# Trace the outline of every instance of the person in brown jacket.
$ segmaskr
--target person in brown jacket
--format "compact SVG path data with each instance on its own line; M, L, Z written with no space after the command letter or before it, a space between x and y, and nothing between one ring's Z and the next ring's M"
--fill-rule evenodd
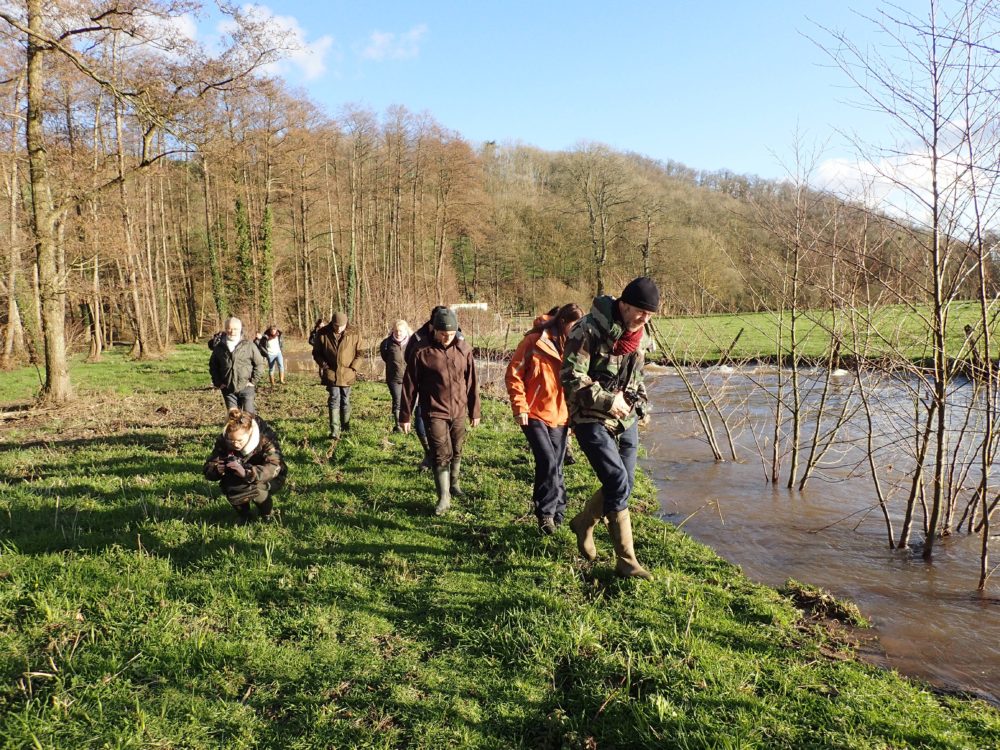
M349 325L347 315L342 312L336 312L329 324L316 331L312 352L313 359L320 368L320 380L328 389L328 404L329 434L332 439L340 438L341 428L345 431L349 430L351 409L350 404L350 390L357 378L357 371L361 361L361 337L354 327Z
M410 432L412 411L418 397L432 452L438 503L434 513L441 516L449 510L452 495L460 497L463 493L460 486L461 458L467 415L472 427L477 427L482 417L476 370L471 347L462 339L457 338L458 324L454 310L437 307L432 318L434 338L413 351L404 376L400 412L400 427L406 433Z
M217 437L213 450L203 467L203 474L206 479L219 482L222 490L238 515L240 525L250 521L250 502L257 507L261 522L270 522L273 505L273 495L283 487L288 470L283 458L277 436L266 422L249 412L232 407L222 434Z

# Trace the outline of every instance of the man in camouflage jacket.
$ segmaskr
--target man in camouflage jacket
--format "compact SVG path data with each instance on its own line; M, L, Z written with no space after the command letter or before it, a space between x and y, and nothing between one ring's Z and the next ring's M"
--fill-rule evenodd
M602 518L606 519L616 552L616 573L621 576L652 577L638 562L634 552L628 500L633 489L638 447L638 421L646 415L648 405L642 372L645 353L651 342L644 328L659 307L659 292L651 278L639 277L628 284L620 297L602 296L595 299L590 313L579 321L568 336L560 377L566 393L570 423L579 444L601 483L601 488L586 503L584 508L569 524L576 534L580 553L589 560L597 559L592 532Z

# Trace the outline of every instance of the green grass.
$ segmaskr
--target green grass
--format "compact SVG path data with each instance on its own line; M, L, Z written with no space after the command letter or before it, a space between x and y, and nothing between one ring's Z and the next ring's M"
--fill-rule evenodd
M210 353L205 344L181 345L166 359L140 362L134 361L128 356L129 347L119 346L105 351L100 363L87 363L85 354L75 354L69 357L70 378L75 390L82 396L95 391L107 396L171 392L175 390L196 388L207 384L207 365ZM24 367L0 374L0 405L29 402L38 395L45 376L44 367Z
M634 505L638 557L657 575L654 583L615 580L607 533L598 530L599 561L582 563L568 529L543 539L527 513L532 467L530 456L505 404L487 401L483 426L470 435L464 467L465 498L444 519L433 516L433 479L415 469L419 456L415 437L389 434L388 393L380 383L356 386L353 430L329 461L323 432L325 392L303 376L258 396L261 411L279 430L292 475L278 502L279 525L236 527L228 505L199 473L224 414L217 392L170 385L193 382L187 369L205 358L186 352L148 368L143 393L101 401L97 411L75 408L43 422L22 421L6 428L0 457L0 748L595 748L904 748L996 747L1000 742L1000 714L980 702L947 697L866 664L824 656L839 646L802 622L788 599L747 579L707 548L644 512L655 506L651 484L641 477ZM567 474L572 511L595 486L583 461ZM122 383L113 361L114 377L93 373L93 382Z

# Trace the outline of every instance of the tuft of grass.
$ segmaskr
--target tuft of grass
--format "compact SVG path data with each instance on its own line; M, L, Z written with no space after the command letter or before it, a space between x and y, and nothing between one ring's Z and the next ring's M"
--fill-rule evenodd
M656 506L652 483L640 475L633 513L638 556L657 576L651 583L615 579L608 535L599 529L599 560L581 562L568 528L542 538L529 511L532 458L504 403L486 402L483 427L470 432L463 467L465 496L445 518L435 518L433 480L416 468L421 453L415 437L391 434L389 394L382 384L363 383L354 388L352 430L332 451L324 433L324 390L294 375L287 387L260 389L258 408L278 431L292 473L277 501L278 524L237 527L228 504L199 472L225 414L218 394L203 387L203 357L182 350L144 380L95 372L94 379L143 388L40 422L17 423L0 444L0 747L371 748L609 748L994 747L1000 745L1000 714L980 701L939 696L928 688L852 659L828 658L824 638L801 626L801 614L786 596L748 581L739 570L650 513ZM573 513L596 484L585 461L566 470Z
M780 593L789 598L811 618L834 620L860 628L869 628L871 624L854 603L849 601L839 600L822 588L802 583L794 579L788 579L783 587L779 589Z

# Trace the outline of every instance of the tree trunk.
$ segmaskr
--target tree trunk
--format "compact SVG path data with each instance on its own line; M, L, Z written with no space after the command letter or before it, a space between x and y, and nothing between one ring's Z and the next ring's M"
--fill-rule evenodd
M55 215L52 200L43 130L43 104L45 92L45 56L47 49L37 38L43 31L42 0L27 0L27 10L29 33L27 41L27 69L26 74L27 96L26 143L28 155L32 200L32 223L35 239L39 294L46 374L42 392L42 400L51 404L64 404L72 398L72 391L67 362L65 335L65 279L60 277L55 232Z

